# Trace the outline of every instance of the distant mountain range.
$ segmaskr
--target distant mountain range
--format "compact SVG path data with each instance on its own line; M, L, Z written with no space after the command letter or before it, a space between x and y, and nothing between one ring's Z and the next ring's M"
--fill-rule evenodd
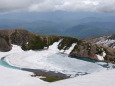
M115 28L114 30L115 26L115 22L88 22L90 23L79 24L81 25L76 25L76 26L69 29L65 31L66 35L76 37L83 38L87 37L96 36L108 34L114 34L115 32Z
M82 13L66 12L62 12L58 11L60 12L55 12L37 13L19 13L1 14L0 17L0 29L10 29L19 28L28 30L32 32L38 33L46 35L58 35L69 36L79 38L83 38L93 36L95 36L107 34L114 34L115 32L115 16L113 16L109 14L99 13L101 14L95 13Z

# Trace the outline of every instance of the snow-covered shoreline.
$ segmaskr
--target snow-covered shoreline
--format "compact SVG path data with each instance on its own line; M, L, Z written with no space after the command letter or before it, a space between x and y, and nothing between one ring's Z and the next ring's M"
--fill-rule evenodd
M46 86L47 82L45 82L36 77L31 77L32 73L24 71L12 69L4 67L0 65L0 86L37 86L45 84L44 86Z
M47 82L45 82L36 77L31 77L31 76L33 73L25 71L14 69L5 67L1 65L0 66L0 86L37 86L45 84L46 86ZM16 45L13 45L13 49L11 51L7 52L0 52L0 59L8 55L10 55L16 53L22 52L24 51L20 50L20 47Z
M18 45L17 48L18 50L16 51L20 51L18 53L14 53L7 56L6 55L5 61L9 64L13 66L23 68L38 69L48 71L52 71L59 72L64 74L71 75L72 77L76 76L77 73L78 75L80 71L81 75L83 74L97 72L103 70L104 70L106 69L101 66L95 63L93 63L77 59L68 57L67 55L61 55L59 54L60 50L57 48L59 43L61 42L59 41L60 42L56 42L52 45L48 47L50 48L48 50L36 51L28 50L30 51L25 51L21 50L21 49ZM71 51L74 47L77 44L73 44L70 48L70 49L67 50L67 52L71 52ZM16 46L17 45L13 46L16 47ZM14 50L13 48L12 50Z
M64 80L52 83L48 83L43 81L36 77L32 77L30 76L32 73L24 71L18 70L7 68L4 67L0 65L0 86L40 86L38 85L43 86L115 86L115 81L114 83L115 77L115 70L107 70L99 71L103 69L102 67L97 68L98 66L94 64L88 62L84 62L85 61L78 60L77 63L78 63L79 61L79 65L77 64L74 65L77 65L79 69L81 65L84 66L82 67L87 69L84 70L90 70L85 67L87 67L88 66L91 70L93 67L98 69L94 69L101 72L98 72L82 76L77 77ZM72 70L72 69L76 69L76 67L71 68L72 65L73 67L72 63L75 63L76 63L76 61L75 59L66 57L66 56L62 58L57 55L57 58L55 55L55 58L52 58L53 57L49 55L51 54L55 54L60 51L58 50L52 46L51 47L49 50L40 51L40 53L36 51L26 51L26 52L22 50L21 49L19 46L15 45L13 45L13 49L11 51L7 52L0 52L0 59L5 56L7 56L6 60L9 64L13 65L11 62L19 63L19 66L25 67L24 66L24 65L28 65L29 69L31 67L33 68L34 66L38 68L38 64L33 66L30 66L30 64L35 64L41 61L41 63L39 64L43 65L43 58L42 56L48 56L48 60L45 57L44 60L45 62L49 61L49 62L53 64L50 66L54 66L52 65L56 66L52 68L56 69L56 71L64 68L65 66L63 66L64 64L68 66L69 67L67 68L64 69ZM39 61L37 58L36 60L36 55L38 58L38 54L39 56L40 54L42 58L39 57ZM60 65L60 66L57 65L53 65L58 61L62 63L56 63ZM68 64L65 64L68 62L71 61L73 62ZM13 66L18 66L17 64L13 64L15 65ZM57 51L55 51L51 49L55 49ZM52 69L48 66L47 68L50 68L50 70ZM24 61L21 64L20 62ZM60 68L61 65L63 68ZM55 46L58 44L54 44ZM25 62L29 62L27 63L23 63ZM82 62L83 62L83 64L81 64ZM34 59L32 58L35 57ZM59 59L61 58L61 60ZM55 60L53 59L57 59ZM48 65L47 63L46 65ZM91 71L93 71L92 69ZM31 57L32 56L34 57ZM17 58L19 59L16 59ZM65 61L66 59L66 62Z
M36 77L31 77L31 75L30 77L31 73L22 71L20 70L16 70L7 68L0 66L0 86L115 86L115 70L108 70L99 72L86 75L73 78L68 79L55 82L51 83L48 83L43 81Z
M106 70L99 72L86 75L73 78L59 81L57 82L52 83L46 86L115 86L115 69L111 70Z

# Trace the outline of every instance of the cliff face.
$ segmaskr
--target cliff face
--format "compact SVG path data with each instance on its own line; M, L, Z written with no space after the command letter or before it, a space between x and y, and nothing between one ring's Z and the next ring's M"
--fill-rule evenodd
M73 46L73 48L72 48L70 53L67 53L71 56L77 57L81 58L84 57L92 59L105 61L114 62L115 60L115 50L111 48L107 47L106 47L92 43L87 41L74 38L61 36L45 36L32 33L25 30L16 29L12 30L1 30L0 33L0 51L5 51L3 52L11 50L12 46L10 45L13 44L21 46L23 50L31 50L29 49L35 50L44 49L44 47L48 47L47 48L55 42L61 40L63 40L59 43L58 48L60 51L64 51L61 53L64 53ZM74 47L73 45L74 43Z

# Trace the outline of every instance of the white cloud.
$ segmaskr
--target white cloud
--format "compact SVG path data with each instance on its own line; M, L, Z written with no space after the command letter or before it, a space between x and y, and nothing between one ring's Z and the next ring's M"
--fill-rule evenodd
M115 10L115 0L0 0L0 12L4 12L17 11L27 11L32 12L36 11L34 12L49 11L61 10L66 11L85 11L96 12L94 11L99 12L114 12Z

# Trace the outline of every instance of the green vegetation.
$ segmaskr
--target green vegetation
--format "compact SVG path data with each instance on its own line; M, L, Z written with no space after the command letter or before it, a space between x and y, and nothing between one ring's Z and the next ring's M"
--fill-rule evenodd
M14 36L14 37L18 34L16 30L15 32L10 35L13 36Z
M110 60L109 57L105 56L107 57L104 57L104 60L109 61Z
M10 45L9 41L9 37L8 36L4 36L4 38L6 41L8 45Z
M25 44L23 43L21 47L23 51L24 50L26 50L24 51L29 50Z
M0 36L2 38L6 41L8 45L10 45L9 41L9 37L5 35L4 36Z
M66 50L70 47L72 47L70 46L74 43L78 43L76 44L79 45L83 42L80 40L75 38L69 37L63 37L63 39L60 44L59 43L58 49L60 49L60 50L64 48L64 50Z
M61 78L54 76L50 76L52 77L40 78L41 79L48 82L54 82L62 79L59 79Z
M115 62L115 58L111 58L107 56L104 58L106 61Z
M90 55L91 51L91 43L87 43L87 45L88 55Z
M96 54L102 54L103 52L102 48L98 47L96 49Z
M73 50L74 51L80 52L80 47L77 45L76 45Z
M115 34L114 34L110 37L108 38L110 39L115 39Z
M43 49L46 44L45 45L45 41L44 43L41 38L39 36L35 36L32 41L31 39L28 43L29 44L24 43L26 44L23 43L22 45L22 49L25 50L31 50L29 49L36 50Z
M33 50L43 49L45 45L45 44L41 39L41 38L37 36L33 39L35 40L30 40L29 43L29 48Z
M59 41L60 37L58 36L52 35L48 37L48 44L47 45L49 46L53 44L55 42Z
M111 55L113 55L105 48L102 49L104 50L106 54Z
M35 50L44 49L44 47L48 47L54 43L55 42L59 40L59 37L57 36L45 36L47 37L43 36L39 36L34 34L31 34L30 37L31 40L28 41L28 44L26 44L27 42L22 44L22 49L25 50L31 50L29 49Z

